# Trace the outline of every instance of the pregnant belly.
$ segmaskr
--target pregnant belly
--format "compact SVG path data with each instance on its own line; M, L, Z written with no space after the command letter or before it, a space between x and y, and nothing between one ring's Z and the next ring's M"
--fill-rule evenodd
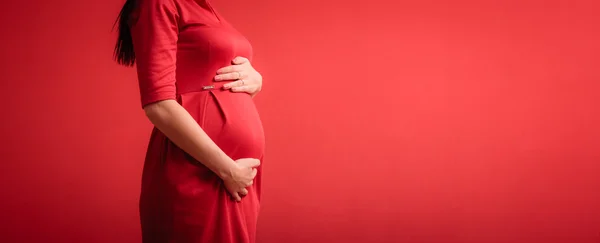
M181 103L219 147L234 160L241 158L261 158L264 152L264 133L260 117L255 105L250 95L243 93L233 93L228 91L216 90L205 91L181 94Z

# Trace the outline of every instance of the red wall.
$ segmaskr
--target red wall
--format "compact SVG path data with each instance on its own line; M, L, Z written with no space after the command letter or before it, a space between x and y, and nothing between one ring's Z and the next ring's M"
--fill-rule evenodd
M599 4L592 1L567 0L559 1L347 1L215 0L214 5L254 42L256 63L265 76L264 92L256 98L267 133L264 201L259 230L259 243L331 242L480 243L600 243L600 67ZM111 60L114 35L110 29L122 1L31 1L16 1L3 7L0 24L2 127L0 181L0 238L4 242L121 243L140 242L137 203L142 161L151 126L140 109L134 70L117 66Z

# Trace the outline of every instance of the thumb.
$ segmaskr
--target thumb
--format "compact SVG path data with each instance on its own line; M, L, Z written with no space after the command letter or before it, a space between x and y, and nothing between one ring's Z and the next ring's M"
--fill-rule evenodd
M238 64L242 64L249 61L248 59L244 57L239 56L233 59L233 64L240 65Z
M256 159L249 159L245 161L245 165L249 167L250 168L254 168L260 166L260 160Z

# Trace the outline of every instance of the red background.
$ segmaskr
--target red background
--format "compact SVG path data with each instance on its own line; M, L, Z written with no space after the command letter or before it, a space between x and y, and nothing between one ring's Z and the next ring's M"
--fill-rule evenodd
M593 1L394 1L390 0L348 1L215 0L214 5L253 42L256 54L255 64L264 75L264 91L256 98L267 133L264 200L259 229L259 243L331 242L480 243L600 243L600 134L599 5ZM110 30L123 1L17 0L3 7L0 23L2 125L0 183L0 237L3 242L140 242L137 207L142 162L151 127L139 106L135 69L120 67L111 61L114 33Z

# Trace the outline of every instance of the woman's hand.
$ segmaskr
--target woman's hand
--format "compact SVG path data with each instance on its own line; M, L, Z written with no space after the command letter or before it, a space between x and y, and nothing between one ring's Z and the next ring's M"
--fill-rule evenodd
M260 166L260 161L257 159L248 158L244 158L235 161L236 165L228 176L222 178L224 182L226 188L232 197L237 201L241 201L242 197L248 194L247 187L251 186L255 177L257 173L256 167Z
M214 77L215 81L234 81L224 85L224 89L229 89L234 92L244 92L248 93L253 97L261 90L262 86L262 77L260 73L255 70L248 59L243 57L237 57L233 60L233 64L222 68L217 71L217 75Z

